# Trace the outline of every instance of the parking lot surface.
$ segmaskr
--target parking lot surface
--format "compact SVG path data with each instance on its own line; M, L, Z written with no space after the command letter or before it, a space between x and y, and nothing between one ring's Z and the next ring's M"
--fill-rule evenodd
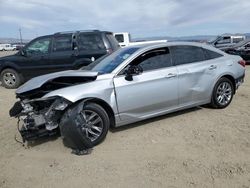
M238 90L231 104L226 109L218 110L203 107L199 107L163 116L109 131L106 140L95 148L90 155L78 156L71 154L71 150L64 146L60 137L30 144L29 147L24 147L14 139L15 135L20 139L16 126L17 120L9 117L8 112L16 100L14 94L15 90L8 90L0 86L0 187L14 188L19 187L58 187L62 188L77 187L172 187L236 187L245 188L250 187L250 78L250 66L247 66L245 82ZM0 52L1 56L7 53Z

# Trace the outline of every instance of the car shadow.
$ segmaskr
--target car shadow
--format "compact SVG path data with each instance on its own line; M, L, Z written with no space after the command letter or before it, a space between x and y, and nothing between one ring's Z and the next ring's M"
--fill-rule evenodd
M60 136L59 132L58 134L48 137L41 138L37 140L32 141L28 141L26 144L27 149L28 148L31 148L36 146L41 145L45 143L52 142L56 141Z
M114 127L110 128L110 132L113 133L117 132L122 131L133 128L148 124L154 122L160 121L164 119L173 117L188 113L189 113L200 110L207 107L199 106L197 107L195 107L179 111L163 115L155 117L149 119L143 120L142 121L130 124L119 127Z
M114 133L130 129L144 125L154 122L160 121L164 119L173 117L189 113L200 110L204 108L203 106L197 106L199 107L195 107L188 109L183 110L176 112L174 112L169 114L163 115L138 122L126 125L119 127L114 127L109 130L112 133ZM27 142L26 145L27 148L31 148L36 146L41 145L48 142L53 142L60 138L60 133L57 134L53 136L41 138L37 140ZM66 146L67 146L64 142L62 143Z

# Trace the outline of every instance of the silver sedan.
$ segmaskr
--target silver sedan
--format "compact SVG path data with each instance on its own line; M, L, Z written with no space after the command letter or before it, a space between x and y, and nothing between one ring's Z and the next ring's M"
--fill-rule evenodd
M35 78L27 82L16 91L17 96L20 100L14 106L9 113L13 116L22 117L23 123L20 132L24 140L33 140L45 136L52 135L58 131L60 131L63 137L79 147L80 143L87 143L95 145L104 140L110 126L117 127L157 116L192 107L207 104L215 108L224 108L229 105L240 84L243 82L245 73L245 62L238 56L229 55L211 46L205 44L197 43L180 42L172 43L171 42L144 46L133 46L120 49L112 54L102 58L80 70L65 71L41 76Z

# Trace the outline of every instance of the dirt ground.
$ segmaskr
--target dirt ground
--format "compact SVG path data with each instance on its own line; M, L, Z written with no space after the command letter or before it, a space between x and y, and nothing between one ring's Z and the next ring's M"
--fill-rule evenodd
M0 187L14 188L47 187L63 188L76 187L167 187L173 188L178 187L219 187L245 188L250 187L250 77L250 66L247 66L245 83L240 87L230 106L222 110L218 110L201 107L174 113L109 131L106 140L101 144L94 148L92 154L85 156L72 155L69 148L64 147L60 138L35 143L30 148L25 148L14 140L15 134L20 139L16 126L17 120L9 117L8 112L15 101L14 90L10 90L0 87Z

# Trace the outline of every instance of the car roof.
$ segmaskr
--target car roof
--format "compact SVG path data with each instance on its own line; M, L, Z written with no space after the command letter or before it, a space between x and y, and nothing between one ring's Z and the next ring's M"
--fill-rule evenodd
M57 32L53 34L47 35L43 35L35 38L30 41L31 43L31 41L43 38L56 36L59 35L67 34L80 33L85 33L83 32L88 33L96 32L100 33L113 34L112 32L108 31L92 30L78 30L74 31L69 31Z
M93 30L75 30L73 31L67 31L57 32L53 34L55 35L66 34L81 33L94 33L92 32L97 33L101 33L114 34L112 32L108 31Z
M131 48L136 47L140 49L141 50L148 50L157 48L166 47L181 45L194 46L205 48L210 50L215 51L221 54L226 54L220 50L216 48L211 45L205 44L207 43L193 42L187 42L177 41L175 42L163 42L150 44L146 44L134 45L126 47L124 48Z

